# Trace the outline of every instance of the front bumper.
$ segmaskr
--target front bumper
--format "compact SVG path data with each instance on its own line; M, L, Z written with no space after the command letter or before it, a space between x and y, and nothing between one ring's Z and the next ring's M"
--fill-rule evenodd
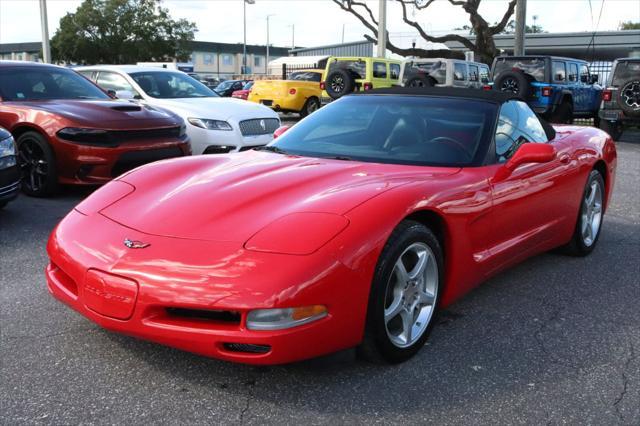
M186 156L191 154L189 138L169 140L153 140L124 143L115 147L102 147L77 144L62 140L57 138L53 144L56 157L56 163L60 184L87 185L104 184L123 173L136 167L159 160Z
M243 136L240 131L238 123L231 123L233 130L229 131L209 130L188 124L187 132L191 140L191 144L194 155L214 153L223 153L238 152L260 146L268 145L273 139L273 134L266 134L255 136Z
M598 111L598 115L601 120L605 120L613 122L636 123L640 123L640 117L631 117L627 116L623 110L619 109L606 109L602 108Z
M20 191L20 172L18 166L13 166L5 169L0 169L0 203L4 203L12 200L16 198Z
M325 253L312 256L292 256L246 251L237 243L196 241L143 234L124 227L98 214L87 216L73 210L54 230L47 247L50 258L46 271L48 290L58 299L104 328L202 355L232 361L253 364L281 364L318 356L357 345L362 338L369 286L358 285L360 276ZM289 329L272 331L253 331L246 328L246 315L252 309L303 306L322 304L328 307L329 315L317 321ZM221 318L207 319L175 314L176 310L222 312ZM128 249L121 243L125 237L150 243L150 247L140 250ZM243 350L244 346L268 348L260 354ZM96 276L116 277L101 282Z

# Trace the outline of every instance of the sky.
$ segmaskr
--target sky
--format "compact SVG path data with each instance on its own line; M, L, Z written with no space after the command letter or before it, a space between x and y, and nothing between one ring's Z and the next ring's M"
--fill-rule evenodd
M247 43L264 45L266 41L266 17L270 14L270 41L272 45L291 47L294 36L296 46L308 47L340 43L344 29L344 42L362 40L366 30L353 16L343 11L329 0L255 0L255 4L247 6ZM640 21L640 0L527 0L527 24L533 24L533 17L537 16L536 23L549 32L561 32L607 30L615 30L621 21ZM241 43L243 39L243 0L163 0L163 6L168 8L173 18L184 18L196 23L199 30L196 34L196 40L235 43ZM0 0L0 43L39 41L41 36L38 0ZM421 23L432 35L441 35L469 23L464 11L444 0L438 0L426 9L415 12L414 19ZM408 44L415 36L411 29L402 23L399 5L394 1L389 1L387 6L388 12L388 27L393 40L406 39ZM49 30L52 37L57 28L60 18L78 7L80 0L47 0ZM488 22L495 22L501 18L508 2L504 0L484 0L481 5L481 13ZM366 1L377 12L377 1ZM291 35L294 24L295 34Z

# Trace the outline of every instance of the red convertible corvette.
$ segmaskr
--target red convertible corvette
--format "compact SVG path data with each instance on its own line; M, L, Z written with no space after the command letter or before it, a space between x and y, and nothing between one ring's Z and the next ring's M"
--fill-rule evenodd
M0 125L11 132L17 143L19 161L23 177L22 188L27 194L35 196L47 196L54 192L58 184L93 185L107 182L125 171L155 160L189 155L191 151L183 121L173 114L112 99L98 87L70 69L44 64L0 61Z
M430 334L436 312L493 274L528 257L561 246L572 255L588 255L596 244L615 180L616 150L611 138L599 129L573 126L548 126L523 102L503 93L449 89L393 88L344 97L301 121L270 145L259 150L221 156L203 156L153 163L118 177L78 205L55 229L48 244L50 263L46 270L49 291L57 298L105 328L212 357L253 364L287 363L355 346L365 358L399 363L417 352Z

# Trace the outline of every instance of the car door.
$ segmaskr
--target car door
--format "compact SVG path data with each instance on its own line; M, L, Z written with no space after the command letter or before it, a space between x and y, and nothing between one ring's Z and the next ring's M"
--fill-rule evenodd
M513 100L502 105L494 139L495 160L493 166L495 177L492 181L492 194L493 202L491 223L494 230L489 245L492 269L498 269L524 258L553 241L563 238L558 232L566 226L567 202L574 194L573 186L567 183L565 175L572 162L566 147L553 141L548 141L548 136L538 118L524 102ZM521 165L505 177L498 172L502 166L517 150L520 145L531 142L536 143L552 143L558 151L555 159L546 163L530 163Z
M585 92L583 85L579 82L578 67L577 63L573 62L567 62L567 82L570 87L573 94L574 102L574 111L579 112L586 111L586 107Z

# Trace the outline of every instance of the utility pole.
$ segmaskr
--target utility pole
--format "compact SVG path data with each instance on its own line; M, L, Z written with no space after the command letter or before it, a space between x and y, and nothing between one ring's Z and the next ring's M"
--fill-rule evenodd
M386 0L379 0L379 14L378 33L377 56L382 58L386 57L387 32L386 29Z
M514 51L514 56L521 56L525 54L525 35L526 13L526 0L517 0L516 5L516 23L515 28Z
M49 39L48 24L47 11L46 4L46 0L40 0L40 7L41 27L42 39L43 61L45 63L51 63L51 55Z
M270 45L269 38L270 34L269 33L269 18L275 15L271 14L266 16L267 27L266 46L266 57L265 70L265 74L269 73L268 67L270 59L270 55L269 50L270 48L269 43Z
M343 22L342 29L342 44L344 44L345 32L345 25Z
M295 24L293 24L291 25L292 29L292 49L295 49Z

